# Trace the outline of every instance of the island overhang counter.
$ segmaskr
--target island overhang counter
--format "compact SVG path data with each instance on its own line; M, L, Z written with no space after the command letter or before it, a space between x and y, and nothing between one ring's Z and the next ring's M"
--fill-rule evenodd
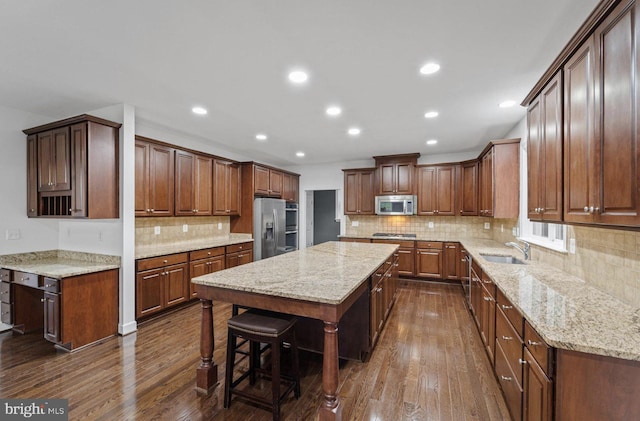
M321 320L324 325L323 368L322 380L324 398L319 411L320 420L341 420L341 405L337 394L338 382L338 324L342 316L349 308L369 287L369 277L394 254L398 246L387 244L328 242L316 246L191 279L202 305L200 352L202 361L197 369L196 390L200 393L208 393L217 383L217 365L213 360L213 299L241 305L286 313Z

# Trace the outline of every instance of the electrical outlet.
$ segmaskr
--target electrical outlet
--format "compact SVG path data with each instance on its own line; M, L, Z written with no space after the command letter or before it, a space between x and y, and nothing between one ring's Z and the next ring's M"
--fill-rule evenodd
M433 229L434 227L434 222L428 222L428 228Z
M352 227L358 227L359 225L359 221L352 221Z
M160 226L155 226L154 229L154 235L159 235L161 231L161 230Z
M570 238L569 241L569 253L571 254L575 254L576 252L576 243L575 238Z
M491 228L490 225L490 223L489 222L485 222L484 225L484 229L487 230Z
M5 234L6 238L6 240L19 240L20 238L20 230L18 229L7 229Z
M218 230L222 230L222 224L220 221L218 224Z
M183 224L182 229L182 230L184 233L188 232L188 224Z

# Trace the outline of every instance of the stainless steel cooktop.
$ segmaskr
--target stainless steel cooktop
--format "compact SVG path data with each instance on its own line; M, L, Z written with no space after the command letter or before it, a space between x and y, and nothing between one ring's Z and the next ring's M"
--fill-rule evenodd
M374 233L373 236L376 237L393 237L412 238L416 238L416 234L408 233Z

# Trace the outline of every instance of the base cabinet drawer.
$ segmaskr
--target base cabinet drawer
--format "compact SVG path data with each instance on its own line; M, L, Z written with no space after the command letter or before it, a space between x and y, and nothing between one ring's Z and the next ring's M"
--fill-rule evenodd
M8 304L12 302L11 291L11 286L9 282L0 282L0 302Z
M503 392L507 406L513 420L521 420L523 391L522 387L514 373L512 371L505 354L499 342L496 343L495 362L495 372Z
M0 310L1 322L7 324L11 324L13 323L12 314L12 305L8 303L4 302L0 303Z

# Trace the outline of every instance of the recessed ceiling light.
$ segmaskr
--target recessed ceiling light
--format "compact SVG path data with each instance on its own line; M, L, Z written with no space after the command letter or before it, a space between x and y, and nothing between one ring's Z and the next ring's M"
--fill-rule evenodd
M294 70L289 73L288 78L292 83L298 84L302 84L308 81L308 75L305 71L299 70Z
M205 108L198 106L196 106L192 108L192 112L199 115L205 115L207 114L207 110Z
M341 114L342 113L342 109L338 106L329 106L326 110L326 114L330 116L337 116Z
M508 100L501 102L499 105L500 108L508 108L513 106L517 103L515 101L511 100Z
M305 153L301 151L297 152L296 151L296 156L299 157L304 157L305 155Z
M352 127L348 129L348 134L351 136L357 136L361 134L361 129L357 127Z
M436 63L431 62L424 65L420 68L420 73L424 75L429 75L435 73L440 69L440 65Z
M425 119L426 118L434 118L438 116L440 114L436 111L431 111L424 114Z
M427 140L426 143L428 145L434 145L438 143L438 140L434 139L429 139L431 140Z
M256 134L255 138L260 141L266 141L267 139L267 135L260 133L261 134Z

